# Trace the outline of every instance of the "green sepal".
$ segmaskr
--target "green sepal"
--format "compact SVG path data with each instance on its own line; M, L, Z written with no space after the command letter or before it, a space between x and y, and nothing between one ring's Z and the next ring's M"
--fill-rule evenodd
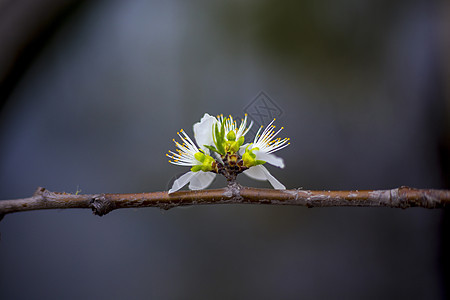
M242 156L242 159L244 163L244 166L249 167L254 166L255 160L256 155L250 152L246 151Z
M205 159L206 154L205 156L205 154L201 152L198 152L194 154L195 159L198 160L198 161L203 163Z
M203 171L206 172L214 170L212 166L215 161L216 160L212 157L206 154L200 153L202 152L198 152L194 154L194 157L202 164L192 166L191 169L192 173L193 172Z
M221 132L220 132L221 134L221 140L224 141L225 139L225 122L222 122L221 125L221 130L220 128Z
M245 153L242 155L242 159L244 163L244 166L249 167L250 167L263 164L267 162L266 161L260 160L256 160L256 154L253 153L253 151L256 151L260 149L257 147L250 149L249 150L249 146L253 144L250 144L246 147Z
M242 136L236 141L231 143L230 147L229 148L231 153L236 153L240 148L244 142L244 136Z
M197 172L201 170L202 170L202 165L195 165L191 167L191 171L193 172Z
M215 130L214 139L215 139L214 141L217 145L217 140L220 139L220 133L216 122L214 125L214 132Z
M215 147L208 145L203 145L203 146L212 151L220 154L220 153Z
M225 134L224 129L224 124L222 123L220 132L216 122L216 124L214 126L214 134L215 132L214 138L214 142L216 146L217 151L216 152L222 155L225 155L225 150L224 146L225 142L224 137Z
M244 136L242 136L238 139L237 143L238 142L239 147L241 147L243 144L245 140Z

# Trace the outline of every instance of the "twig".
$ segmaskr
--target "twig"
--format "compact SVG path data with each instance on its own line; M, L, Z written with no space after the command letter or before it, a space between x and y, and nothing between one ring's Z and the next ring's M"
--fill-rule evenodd
M278 190L243 187L235 183L222 189L191 191L180 191L170 195L166 192L138 193L134 194L72 194L52 192L40 187L30 198L0 201L0 220L5 215L10 213L33 210L46 209L89 208L97 215L102 216L113 210L121 208L157 207L165 210L179 206L214 204L257 204L280 205L292 205L312 207L328 207L345 206L406 208L410 207L437 208L450 207L450 190L417 189L404 187L389 190L339 191L317 191L297 189L291 190Z

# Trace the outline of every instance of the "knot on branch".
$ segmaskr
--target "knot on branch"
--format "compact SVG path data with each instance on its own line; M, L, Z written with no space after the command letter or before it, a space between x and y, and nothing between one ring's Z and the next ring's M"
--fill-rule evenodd
M106 214L115 209L115 207L114 203L105 197L105 195L99 195L91 200L90 205L91 208L94 214L100 216L106 215Z
M231 199L232 200L238 202L242 202L243 198L240 193L242 186L239 184L234 180L230 181L228 181L227 187L225 190L224 196Z
M46 196L49 192L46 188L42 187L38 187L33 194L33 197L38 198L40 198L40 200L45 200L46 198Z
M52 192L43 187L38 187L34 193L33 194L33 198L35 198L37 200L45 202L47 201L51 201L59 198L66 194L64 193L58 193Z

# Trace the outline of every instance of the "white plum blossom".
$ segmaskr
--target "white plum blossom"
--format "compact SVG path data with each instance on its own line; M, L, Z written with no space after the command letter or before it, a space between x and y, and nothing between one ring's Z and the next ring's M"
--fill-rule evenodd
M258 180L268 180L275 189L285 189L285 186L282 184L274 177L270 173L263 165L265 162L284 169L284 163L283 159L276 156L272 153L282 149L290 144L289 142L290 138L275 138L278 134L278 133L285 128L281 127L276 133L274 124L275 118L265 129L260 135L260 132L264 126L261 126L256 135L253 143L243 145L240 150L240 154L242 155L245 167L246 166L250 168L242 172L252 178Z
M170 163L183 166L188 166L192 169L175 180L169 194L177 191L189 183L189 188L195 190L207 188L212 182L217 174L225 175L229 185L235 183L236 176L243 172L248 176L257 180L268 180L275 189L286 189L264 166L265 162L281 168L285 167L283 159L276 156L273 153L289 145L289 138L280 139L276 137L283 127L275 132L274 120L261 132L263 126L259 129L252 143L244 144L245 136L253 125L252 121L247 128L247 113L238 127L232 116L225 118L221 115L215 117L205 113L201 120L193 125L195 144L183 130L177 133L183 143L174 141L177 148L176 152L170 151L166 155L171 158ZM209 155L214 152L216 159Z
M196 145L182 129L178 134L182 141L182 143L173 140L177 148L176 152L170 151L166 156L170 157L174 160L169 160L170 163L183 166L191 166L191 170L174 181L172 188L168 192L169 194L177 191L188 183L191 190L196 190L203 189L209 186L215 178L216 174L211 172L214 159L209 155L209 149L199 150ZM194 125L195 137L198 144L200 141L207 142L211 131L211 124L205 114L201 122Z

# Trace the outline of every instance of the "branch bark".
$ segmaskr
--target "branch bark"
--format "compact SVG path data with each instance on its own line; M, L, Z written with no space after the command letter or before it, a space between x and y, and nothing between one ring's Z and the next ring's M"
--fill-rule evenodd
M87 208L92 210L94 214L101 216L106 214L113 210L123 208L158 207L165 210L179 206L214 204L256 204L279 205L291 205L311 207L335 207L339 206L409 208L409 207L438 208L450 207L450 190L417 189L408 187L403 187L385 190L343 191L317 191L297 189L291 190L278 190L243 187L235 183L223 189L188 191L181 191L169 195L167 192L161 192L126 194L72 194L53 192L49 191L44 188L38 188L34 194L28 198L0 201L0 220L6 214L24 211L48 209Z

